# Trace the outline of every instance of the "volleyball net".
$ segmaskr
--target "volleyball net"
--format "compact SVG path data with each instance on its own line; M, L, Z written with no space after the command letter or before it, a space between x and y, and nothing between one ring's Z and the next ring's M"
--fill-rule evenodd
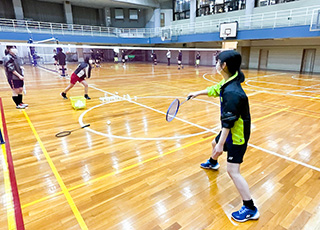
M154 63L156 58L157 64L168 65L168 59L170 59L170 64L177 64L178 62L179 50L182 54L182 64L187 65L194 65L198 56L200 55L200 65L205 66L213 66L216 62L216 56L224 49L192 48L158 47L112 46L77 45L73 44L58 44L53 40L45 42L22 43L8 42L0 42L0 59L3 60L7 44L8 45L15 45L18 50L18 55L24 64L37 65L47 65L55 63L55 59L54 56L61 51L66 55L66 63L72 63L83 62L87 56L88 57L98 61L103 65L103 63L117 63L121 64L140 63Z

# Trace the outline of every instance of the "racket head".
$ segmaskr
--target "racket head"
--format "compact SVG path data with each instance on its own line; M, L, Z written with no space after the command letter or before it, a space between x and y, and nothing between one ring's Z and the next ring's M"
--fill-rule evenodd
M166 120L169 122L173 120L176 116L179 109L180 103L181 102L177 99L175 99L170 105L167 111L166 116Z
M59 137L63 137L67 136L71 134L71 131L63 131L58 133L54 136Z

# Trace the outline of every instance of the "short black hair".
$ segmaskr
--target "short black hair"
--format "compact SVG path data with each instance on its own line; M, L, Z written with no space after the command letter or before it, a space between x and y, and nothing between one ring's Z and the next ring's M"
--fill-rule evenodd
M226 63L228 70L232 75L236 73L238 71L241 82L245 81L244 80L244 75L240 69L242 61L242 59L241 54L236 51L232 50L227 50L218 54L217 59L220 60L221 64L224 63Z

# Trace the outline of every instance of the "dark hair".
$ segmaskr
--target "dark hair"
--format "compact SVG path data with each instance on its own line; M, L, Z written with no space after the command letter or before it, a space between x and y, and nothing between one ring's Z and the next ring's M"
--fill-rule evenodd
M7 45L6 48L8 51L13 48L16 48L16 46L12 45Z
M226 63L227 67L229 72L233 75L238 71L238 77L240 82L243 82L245 78L244 74L243 73L240 68L242 61L241 55L237 52L233 50L227 50L218 54L217 59L220 60L221 64L224 63Z

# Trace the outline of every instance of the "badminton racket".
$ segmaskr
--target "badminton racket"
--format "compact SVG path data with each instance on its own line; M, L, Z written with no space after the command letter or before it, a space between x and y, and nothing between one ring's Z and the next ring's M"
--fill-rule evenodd
M166 120L169 122L173 120L176 116L181 105L185 103L186 101L190 100L192 96L191 95L189 96L181 103L180 103L179 99L175 99L170 105L167 111L166 116Z
M86 125L76 129L68 131L64 131L60 132L55 135L57 137L64 137L69 135L74 131L85 128L90 126L90 124Z

